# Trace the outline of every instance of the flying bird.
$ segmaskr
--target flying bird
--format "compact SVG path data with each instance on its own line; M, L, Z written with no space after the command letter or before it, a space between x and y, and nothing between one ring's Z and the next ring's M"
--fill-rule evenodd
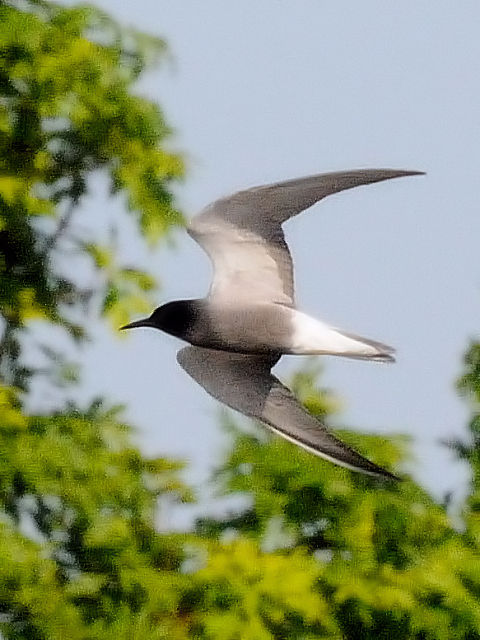
M191 343L177 353L177 359L182 368L213 397L233 409L262 422L275 433L319 456L346 468L381 477L396 478L393 474L370 461L335 437L320 421L306 411L290 391L270 371L283 354L305 355L309 354L330 355L385 362L394 361L394 349L388 345L341 330L309 316L296 308L292 258L282 230L282 224L327 196L354 187L405 176L422 175L419 171L380 169L364 169L321 174L248 189L218 200L204 208L189 224L187 232L206 251L213 265L213 278L207 298L169 302L155 310L149 318L135 321L121 328L153 327Z

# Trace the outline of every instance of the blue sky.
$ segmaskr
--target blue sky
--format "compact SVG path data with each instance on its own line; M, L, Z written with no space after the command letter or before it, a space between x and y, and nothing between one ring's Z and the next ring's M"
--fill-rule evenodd
M428 171L427 177L402 179L333 196L286 226L295 261L299 304L304 310L345 329L393 344L398 350L398 362L392 366L326 358L323 383L341 396L344 408L337 422L384 434L401 432L413 435L415 457L408 469L437 496L454 487L461 493L467 478L465 470L437 441L464 433L468 411L453 389L468 339L478 334L480 265L477 258L480 221L478 209L478 176L480 161L480 38L480 4L474 1L346 2L265 0L182 2L151 0L123 1L103 0L96 3L121 21L164 37L169 43L172 61L142 81L139 91L160 102L176 131L169 144L186 155L187 178L177 189L179 203L189 217L214 198L239 188L325 171L363 167L394 167ZM227 446L218 426L218 406L180 370L174 358L180 343L157 332L137 332L124 342L98 326L95 341L85 354L84 396L103 393L128 405L128 416L140 429L140 440L145 452L180 456L188 461L191 481L199 484ZM138 247L124 242L126 259L141 260L159 275L164 285L158 301L204 295L211 275L207 257L185 234L177 233L175 250L163 248L148 256L139 256ZM121 207L120 201L106 203L99 183L98 192L85 203L85 211ZM289 358L276 370L282 378L303 360Z

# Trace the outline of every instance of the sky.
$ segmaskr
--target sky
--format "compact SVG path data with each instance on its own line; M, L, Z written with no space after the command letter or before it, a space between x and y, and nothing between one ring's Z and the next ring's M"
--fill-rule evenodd
M462 370L462 355L470 339L478 336L480 267L477 258L480 220L478 213L478 169L480 162L479 80L480 76L480 3L474 0L386 2L382 0L345 1L299 0L226 1L99 0L96 4L124 23L167 39L171 60L142 81L137 91L160 103L174 131L169 146L185 154L187 173L184 183L176 187L178 202L188 218L217 197L241 188L320 172L365 167L389 167L427 171L427 176L391 181L334 195L285 225L296 267L297 297L301 309L341 328L392 344L398 349L398 362L393 366L325 357L322 383L341 396L343 409L336 423L382 434L406 433L412 435L414 456L406 468L437 497L452 489L457 497L465 490L468 474L439 441L464 435L469 409L455 391L455 380ZM227 440L219 428L218 405L180 369L175 359L180 342L154 331L134 331L128 340L120 340L98 325L93 343L84 353L83 397L102 394L127 405L127 417L138 426L141 446L148 454L176 456L188 461L190 482L200 485L227 450ZM124 241L125 258L142 262L159 275L163 284L158 303L174 298L201 297L209 289L209 260L184 232L176 233L175 247L140 256L138 246ZM122 206L121 201L107 201L100 182L83 206L90 214ZM289 356L275 370L283 380L303 361Z

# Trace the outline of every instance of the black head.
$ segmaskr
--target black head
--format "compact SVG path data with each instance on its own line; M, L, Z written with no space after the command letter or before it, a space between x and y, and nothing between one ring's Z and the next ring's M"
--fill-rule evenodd
M149 318L136 321L121 327L122 330L140 327L149 327L158 329L177 337L185 339L187 335L194 325L200 309L201 301L197 300L182 300L167 303L156 309Z

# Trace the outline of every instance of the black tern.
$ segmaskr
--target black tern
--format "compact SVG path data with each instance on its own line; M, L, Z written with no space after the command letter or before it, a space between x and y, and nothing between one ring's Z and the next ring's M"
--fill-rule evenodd
M288 388L272 375L271 370L283 354L308 355L331 355L378 361L394 361L394 349L385 344L346 332L306 315L296 308L294 296L293 262L282 229L283 223L327 196L351 188L400 177L422 175L420 171L381 169L365 169L316 175L244 190L210 204L190 222L186 232L208 253L213 265L213 280L207 297L203 299L172 301L156 309L150 317L130 323L122 328L149 327L156 328L186 341L192 345L179 350L177 359L182 368L213 397L233 409L262 422L275 433L317 455L346 468L372 475L398 479L393 474L365 458L331 434L323 424L303 408Z

